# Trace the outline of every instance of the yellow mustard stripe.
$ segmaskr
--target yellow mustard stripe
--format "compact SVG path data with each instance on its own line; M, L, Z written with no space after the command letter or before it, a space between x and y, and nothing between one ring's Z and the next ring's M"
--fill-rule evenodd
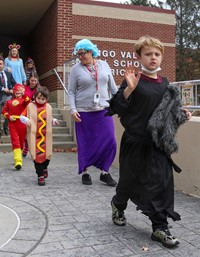
M40 151L44 153L46 151L44 149L40 147L41 143L44 142L45 137L44 136L41 131L42 131L42 129L46 126L46 122L45 121L41 116L42 114L46 112L46 110L41 111L38 115L38 116L42 122L44 124L39 128L38 132L41 136L42 137L40 141L37 143L37 147Z
M28 95L25 99L25 102L29 100L29 99Z

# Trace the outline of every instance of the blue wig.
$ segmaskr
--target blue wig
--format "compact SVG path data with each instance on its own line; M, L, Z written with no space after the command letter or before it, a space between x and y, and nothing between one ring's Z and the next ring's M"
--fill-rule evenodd
M75 46L73 53L76 54L77 54L77 52L81 49L88 51L92 51L92 53L93 57L97 57L99 55L99 51L96 45L91 42L91 41L87 39L83 39L79 41L78 41Z

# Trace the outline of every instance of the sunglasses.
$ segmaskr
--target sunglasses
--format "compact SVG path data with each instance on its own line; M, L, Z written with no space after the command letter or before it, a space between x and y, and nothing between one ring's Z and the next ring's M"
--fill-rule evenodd
M78 57L82 57L87 53L90 51L85 51L77 53Z

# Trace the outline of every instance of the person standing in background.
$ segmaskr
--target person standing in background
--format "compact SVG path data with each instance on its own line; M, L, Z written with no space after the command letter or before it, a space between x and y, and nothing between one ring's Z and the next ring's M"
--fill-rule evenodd
M29 57L25 63L25 70L27 82L28 83L30 78L33 77L37 78L38 81L39 78L38 73L37 73L35 64L34 60Z
M109 169L116 155L116 142L114 134L114 125L112 117L106 117L104 113L108 112L104 108L109 106L108 101L111 95L115 94L118 91L110 68L106 61L98 60L96 58L99 52L97 47L89 39L84 39L77 42L75 46L74 54L77 54L80 62L73 66L70 73L69 86L69 101L71 114L75 122L76 135L78 146L78 159L79 169L78 173L82 175L82 183L86 185L91 185L92 181L87 169L88 167L92 165L101 170L100 180L110 186L116 186L116 181L110 176Z
M19 50L21 47L21 46L15 43L8 45L9 51L9 53L7 58L5 58L5 68L8 68L9 71L11 71L14 78L16 82L16 83L21 84L26 84L26 76L22 59L19 56Z
M25 85L25 95L27 95L30 99L30 101L33 101L35 96L35 93L39 85L38 79L36 77L32 76L28 78L27 85ZM28 150L28 142L26 138L25 141L25 142L23 150L22 155L24 158L27 156Z
M13 74L9 72L4 70L4 59L1 55L0 57L0 114L2 110L2 109L6 102L8 100L12 98L13 90L13 88L16 83L12 75ZM9 134L8 125L8 121L9 120L5 119L3 125L4 134L7 135Z

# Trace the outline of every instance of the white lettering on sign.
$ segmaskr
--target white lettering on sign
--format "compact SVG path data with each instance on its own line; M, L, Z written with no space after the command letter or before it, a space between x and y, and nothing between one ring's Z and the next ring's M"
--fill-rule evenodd
M107 58L114 58L113 63L113 65L111 65L111 69L113 76L119 76L117 75L124 76L126 66L127 67L136 67L136 68L140 67L140 64L138 60L135 52L125 51L121 51L117 52L113 50L109 50L103 49L105 50L99 50L99 56L106 61L107 61ZM119 56L118 60L117 57L117 56Z

